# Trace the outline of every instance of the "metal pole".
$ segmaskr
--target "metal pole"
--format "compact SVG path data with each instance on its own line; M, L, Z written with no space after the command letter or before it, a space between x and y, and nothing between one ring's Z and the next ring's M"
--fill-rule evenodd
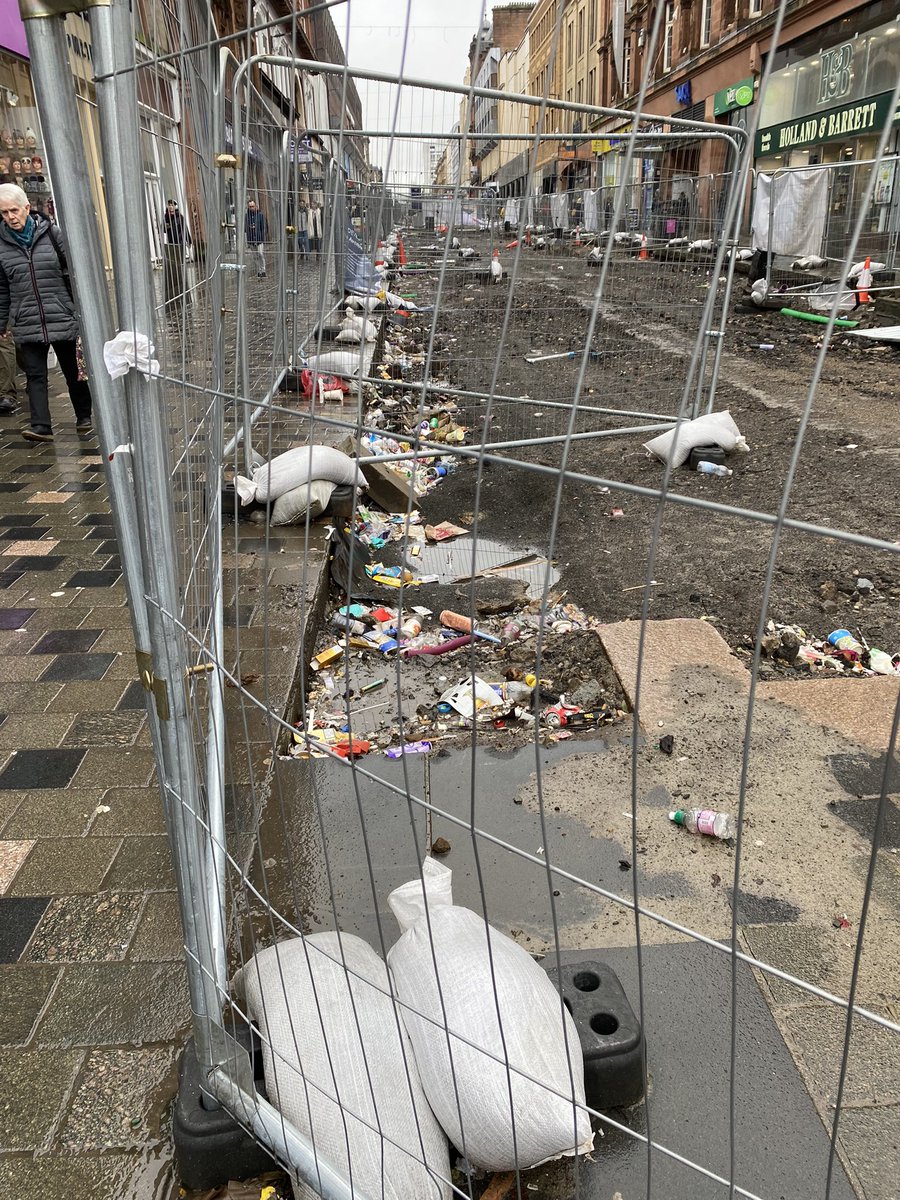
M221 1056L221 1040L212 1033L212 1024L221 1025L224 979L217 978L210 929L222 912L208 913L201 800L187 698L187 659L179 618L181 608L172 552L176 539L166 448L167 412L160 383L131 370L123 381L132 423L137 533L140 539L148 600L150 643L141 663L142 682L155 696L155 713L150 713L159 738L158 770L165 804L168 810L174 862L180 895L187 953L186 960L198 1056L202 1065L212 1066ZM129 10L119 4L93 7L91 24L98 110L101 122L110 225L116 265L116 290L122 327L152 336L154 311L147 247L128 214L141 211L144 203L139 121L134 76L134 36ZM64 59L56 65L68 67L62 22L29 22L43 33L47 28ZM72 120L76 121L73 84L66 90L57 83L57 94L71 93ZM68 158L78 138L71 126Z

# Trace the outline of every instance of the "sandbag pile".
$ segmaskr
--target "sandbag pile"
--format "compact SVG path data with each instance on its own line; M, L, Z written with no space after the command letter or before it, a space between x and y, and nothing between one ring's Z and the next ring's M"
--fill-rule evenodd
M243 507L255 501L263 503L276 501L272 524L287 524L305 516L307 509L319 505L317 516L325 508L335 486L347 485L365 489L366 482L357 461L335 448L322 445L311 445L292 449L257 467L249 478L237 474L234 484ZM327 493L325 485L332 485Z

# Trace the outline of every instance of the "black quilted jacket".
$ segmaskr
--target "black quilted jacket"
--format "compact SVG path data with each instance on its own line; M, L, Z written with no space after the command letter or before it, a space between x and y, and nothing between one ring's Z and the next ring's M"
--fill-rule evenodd
M0 221L0 333L12 325L16 343L74 340L79 332L74 303L69 292L60 259L49 232L51 224L48 218L38 213L32 213L36 228L31 246L26 249L17 244L5 222ZM61 231L54 230L57 240L62 244Z

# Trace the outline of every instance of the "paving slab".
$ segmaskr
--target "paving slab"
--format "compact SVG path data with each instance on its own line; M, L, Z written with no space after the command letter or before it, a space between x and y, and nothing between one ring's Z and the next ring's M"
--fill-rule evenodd
M49 838L78 837L85 833L90 824L93 812L103 796L103 789L49 789L26 793L7 823L3 836L26 838Z
M136 962L183 962L184 948L180 908L176 892L158 892L147 896L145 906L128 952L128 960Z
M0 1045L20 1045L28 1041L36 1023L48 1000L50 995L60 976L60 969L52 965L34 964L0 964Z
M160 1142L168 1131L166 1127L166 1110L177 1081L175 1070L176 1056L172 1046L142 1050L124 1049L94 1050L86 1057L64 1121L53 1146L64 1153L120 1149L137 1150Z
M61 1109L73 1084L84 1055L81 1050L17 1049L7 1048L0 1057L0 1151L35 1150L46 1146L59 1119Z
M121 839L111 838L43 838L36 842L27 860L17 873L9 891L11 895L60 895L93 894L98 890L119 849Z
M133 893L108 891L84 896L55 897L46 908L36 928L24 959L30 962L67 962L122 961L125 957L144 905L143 896Z
M104 962L93 964L74 964L66 967L63 984L55 993L36 1031L37 1040L43 1045L88 1046L133 1045L176 1042L185 1032L189 1016L187 981L182 963L157 964Z

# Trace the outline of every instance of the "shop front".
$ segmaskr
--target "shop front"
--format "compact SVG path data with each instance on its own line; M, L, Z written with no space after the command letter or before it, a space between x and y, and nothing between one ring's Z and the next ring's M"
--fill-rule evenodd
M33 209L55 216L48 166L29 66L27 44L15 0L0 0L0 125L0 183L16 184L24 190Z

